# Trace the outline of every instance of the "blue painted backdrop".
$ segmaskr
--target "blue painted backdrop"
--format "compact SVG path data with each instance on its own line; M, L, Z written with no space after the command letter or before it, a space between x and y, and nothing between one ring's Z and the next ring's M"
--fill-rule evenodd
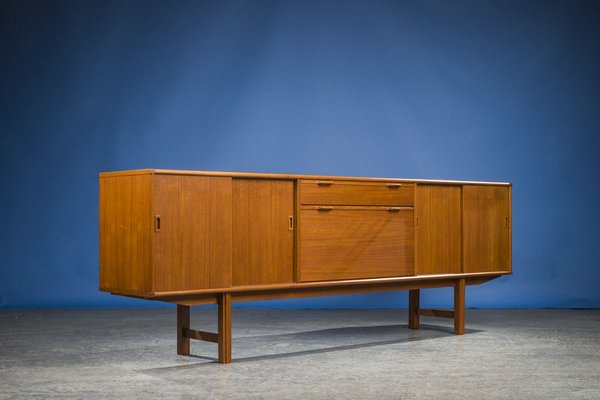
M600 2L592 1L154 1L5 1L0 2L0 153L0 307L37 306L141 306L158 304L121 298L98 292L97 174L101 171L151 167L161 168L329 174L420 178L510 181L514 183L514 275L468 290L468 307L600 307ZM404 292L265 303L277 307L394 307L406 304ZM425 302L433 306L451 304L449 290L425 291Z

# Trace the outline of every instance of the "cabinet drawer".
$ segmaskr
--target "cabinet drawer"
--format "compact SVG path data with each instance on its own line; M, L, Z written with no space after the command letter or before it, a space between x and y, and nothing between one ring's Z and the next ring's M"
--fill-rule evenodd
M300 180L300 200L301 204L354 205L409 206L414 205L414 184L410 183L347 181L323 180Z
M390 277L414 275L413 236L413 210L409 207L398 207L389 209L388 207L316 206L301 206L300 270L301 281L310 281Z

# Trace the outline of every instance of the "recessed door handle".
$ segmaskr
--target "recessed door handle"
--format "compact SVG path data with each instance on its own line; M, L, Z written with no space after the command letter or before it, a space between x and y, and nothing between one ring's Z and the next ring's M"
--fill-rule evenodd
M398 188L402 186L402 184L398 183L388 183L386 186L391 189L393 189Z
M333 181L319 181L318 180L317 185L322 186L329 186L333 184Z
M319 206L315 208L317 209L315 210L320 211L329 211L333 210L333 207Z

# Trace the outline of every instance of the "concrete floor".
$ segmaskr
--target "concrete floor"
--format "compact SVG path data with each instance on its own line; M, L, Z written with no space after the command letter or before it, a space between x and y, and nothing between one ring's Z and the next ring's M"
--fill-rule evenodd
M289 310L233 309L233 364L223 365L215 363L216 344L192 341L192 357L175 355L175 308L170 309L100 310L0 310L0 399L142 398L279 399L600 399L600 310L467 310L467 334L458 337L451 334L451 320L422 317L422 330L408 331L406 310ZM216 331L216 309L192 308L192 328Z

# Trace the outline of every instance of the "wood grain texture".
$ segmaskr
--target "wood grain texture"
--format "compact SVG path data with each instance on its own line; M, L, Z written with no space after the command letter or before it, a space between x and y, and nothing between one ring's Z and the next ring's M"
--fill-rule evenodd
M446 273L461 273L461 188L457 186L425 185L418 185L416 191L416 197L415 214L417 219L415 240L416 244L415 265L415 274L420 275Z
M507 271L512 272L512 236L513 238L512 231L512 184L508 188L509 196L508 221L509 229L508 238L508 262Z
M291 291L318 288L330 288L346 286L361 286L366 287L373 286L404 285L404 284L418 288L427 283L452 279L451 285L445 286L453 286L453 279L457 279L457 274L439 274L435 275L417 276L413 275L398 277L374 278L354 279L350 280L344 279L338 280L291 283L268 284L241 286L233 286L229 288L217 288L182 291L162 292L147 296L141 297L168 301L182 298L211 297L220 293L228 292L233 294L245 292L291 290ZM469 284L480 284L508 273L505 271L497 271L499 272L465 273L458 275L468 280ZM141 296L131 296L139 298Z
M332 180L328 181L318 180L300 180L300 204L346 205L399 206L412 206L414 198L413 196L414 186L412 183L396 183L390 182L386 183L362 181L348 181Z
M466 282L464 278L456 280L454 291L454 332L456 335L460 335L464 334L465 326L465 286Z
M151 271L151 212L150 207L151 175L131 175L100 178L99 183L99 285L101 290L110 291L121 291L131 294L144 294L152 292Z
M285 288L275 288L271 285L267 287L263 286L255 286L252 291L237 291L231 293L232 301L256 301L260 300L339 295L361 293L409 290L449 287L455 287L456 274L442 279L427 277L386 278L375 280L381 283L373 284L365 284L363 280L333 281L345 283L341 285L327 285L331 282L313 282L290 285ZM187 294L156 298L169 303L186 305L217 304L218 294ZM478 285L497 278L502 275L487 275L465 278L465 285Z
M320 211L311 207L302 207L300 214L302 234L300 241L301 264L300 271L302 281L310 281L367 278L413 275L414 271L413 248L413 211L401 211L391 212L386 210L364 207L333 209L329 211Z
M294 277L293 259L294 247L294 231L290 229L289 220L294 214L294 181L277 180L233 179L233 285L269 284L283 282L292 282Z
M153 214L161 214L161 230L153 234L154 262L154 284L156 292L205 288L226 288L232 285L232 184L230 178L191 176L159 176L154 176Z
M510 271L511 249L510 236L511 214L510 216L509 187L495 186L486 186L466 185L463 189L463 272Z
M182 355L190 355L190 339L186 332L190 326L190 307L185 305L177 304L177 354Z
M300 274L300 262L301 258L300 249L301 225L300 205L300 188L298 180L294 180L294 245L294 282L298 283L301 281Z
M167 299L162 300L169 303L182 305L189 306L201 305L214 304L218 304L217 295L213 294L211 295L198 295L190 296L182 298L180 297L172 299Z
M215 343L219 343L219 335L215 333L211 332L201 331L187 328L183 330L183 335L185 338L205 341Z
M194 176L207 176L258 179L273 179L294 180L298 179L305 180L327 180L350 181L380 182L383 183L406 183L411 184L415 183L432 184L440 184L444 185L453 184L459 185L466 184L489 185L497 186L500 185L507 186L511 184L507 182L464 181L458 180L411 179L388 177L372 177L338 176L322 175L267 173L243 172L219 171L177 170L164 169L141 169L137 170L131 170L107 172L100 173L101 177L121 175L144 174L167 175Z
M292 289L276 290L265 289L252 292L238 292L232 293L232 298L235 302L268 300L271 299L282 299L326 296L343 295L363 293L374 293L390 291L395 291L452 287L454 284L455 279L445 279L443 280L425 280L409 282L403 282L374 285L363 285L359 284L355 285L342 286L306 287L301 284Z
M408 309L409 313L409 317L408 321L409 329L413 329L415 330L420 328L420 322L418 310L420 305L420 289L410 289L409 292L409 304Z
M218 362L223 364L232 363L231 331L231 324L232 302L231 293L223 293L218 296L218 336L219 334L218 343Z

